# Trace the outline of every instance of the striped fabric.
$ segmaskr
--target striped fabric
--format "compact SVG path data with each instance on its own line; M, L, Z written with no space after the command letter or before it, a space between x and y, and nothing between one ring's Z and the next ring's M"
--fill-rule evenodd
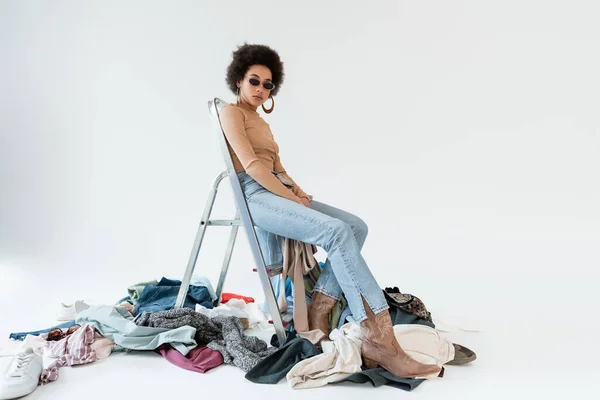
M56 380L58 377L58 369L65 365L69 366L90 363L96 361L97 357L95 352L90 346L94 341L95 328L91 325L82 325L77 331L57 342L47 342L47 350L50 357L58 357L58 359L47 368L42 370L40 378L40 384L46 384Z

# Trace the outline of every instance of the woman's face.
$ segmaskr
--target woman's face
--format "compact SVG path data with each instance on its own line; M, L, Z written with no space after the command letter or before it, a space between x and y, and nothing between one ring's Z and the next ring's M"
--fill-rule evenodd
M238 82L238 86L240 89L240 94L241 100L256 108L257 108L266 102L269 97L271 91L263 86L269 87L272 83L272 75L270 69L262 65L253 65L248 70L244 78ZM255 83L260 82L255 87L251 82Z

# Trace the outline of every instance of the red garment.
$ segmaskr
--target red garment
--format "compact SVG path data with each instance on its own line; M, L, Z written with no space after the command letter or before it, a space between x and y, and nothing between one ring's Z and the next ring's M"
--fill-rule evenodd
M221 303L226 304L229 300L234 299L240 299L244 301L246 303L253 303L255 302L254 298L250 297L247 297L232 293L222 293L221 298Z

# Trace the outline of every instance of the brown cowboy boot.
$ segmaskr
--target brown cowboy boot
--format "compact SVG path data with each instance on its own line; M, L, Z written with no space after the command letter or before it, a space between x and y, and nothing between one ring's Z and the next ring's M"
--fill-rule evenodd
M362 354L366 367L370 369L375 368L379 365L391 373L399 377L410 378L426 376L435 373L439 373L441 369L435 365L428 365L417 362L404 352L397 341L394 334L391 318L388 309L374 315L363 296L363 301L364 307L367 313L367 319L360 323L361 329L363 335L362 342Z
M339 301L320 292L313 291L312 296L312 301L308 309L308 321L310 330L320 329L326 336L321 340L328 340L329 334L329 317L331 311L336 304Z

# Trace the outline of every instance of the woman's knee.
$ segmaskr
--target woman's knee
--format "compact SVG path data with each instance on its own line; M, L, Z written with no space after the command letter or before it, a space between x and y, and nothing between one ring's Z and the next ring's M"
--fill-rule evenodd
M334 218L326 222L326 228L330 233L332 238L338 238L353 237L354 233L352 227L347 223L339 219Z
M352 223L352 228L356 236L359 236L366 237L368 233L368 226L365 221L358 217L356 217L356 218Z

